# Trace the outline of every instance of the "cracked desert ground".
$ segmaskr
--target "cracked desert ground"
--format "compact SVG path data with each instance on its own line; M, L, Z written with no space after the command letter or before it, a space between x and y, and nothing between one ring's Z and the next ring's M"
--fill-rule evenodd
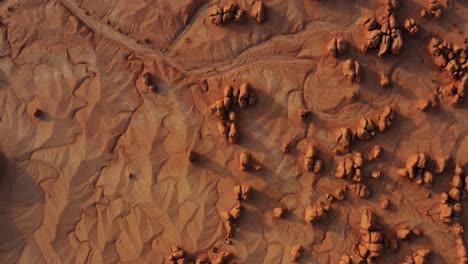
M244 263L248 264L305 263L440 263L455 264L468 263L466 244L468 181L468 105L465 94L468 90L468 0L229 0L2 0L0 6L0 263Z

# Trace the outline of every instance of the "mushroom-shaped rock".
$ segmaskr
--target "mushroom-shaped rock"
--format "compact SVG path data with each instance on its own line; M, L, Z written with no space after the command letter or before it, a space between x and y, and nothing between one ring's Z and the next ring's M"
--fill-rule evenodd
M379 47L380 42L381 44L382 36L382 32L378 29L373 29L375 30L371 30L366 33L366 38L365 42L361 45L361 50L362 52L366 52L368 49L375 48Z
M240 166L242 171L247 171L251 169L252 168L252 164L251 155L250 153L246 151L242 151L240 154Z
M464 182L464 190L468 192L468 177L465 177Z
M451 223L452 219L453 212L453 208L450 205L446 204L441 204L440 207L440 219L443 223L447 223L445 224Z
M385 198L386 199L381 200L380 205L381 209L385 209L384 210L389 208L390 207L390 203L389 199Z
M364 140L370 139L371 137L375 135L376 130L376 126L374 122L369 118L361 118L359 121L359 126L356 131L356 134L359 139Z
M374 160L378 158L382 155L383 151L383 148L379 145L377 144L373 146L368 156L369 161L370 161Z
M348 78L351 82L354 82L359 83L361 79L361 73L360 64L356 61L349 59L343 62L342 71L344 76Z
M370 197L371 193L370 189L365 185L363 184L357 183L359 184L354 184L352 187L354 191L355 194L360 198L366 199Z
M239 92L238 103L239 107L244 108L249 104L250 89L250 85L247 83L242 83L239 88Z
M341 187L343 188L338 188L335 192L333 196L336 200L340 201L345 199L346 195L347 188L345 187Z
M423 178L423 186L427 188L431 188L432 186L433 179L433 175L432 173L428 171L424 171Z
M231 21L232 20L237 9L237 7L232 3L227 3L227 4L223 6L223 10L222 23L227 23Z
M198 159L199 158L197 153L193 150L189 150L188 153L188 159L190 163L193 163L197 161Z
M369 17L365 20L364 20L363 24L365 27L367 31L371 31L377 29L378 25L377 21L376 21L375 17ZM380 33L380 30L379 31Z
M226 238L230 238L233 237L234 229L236 224L234 219L229 215L229 212L222 212L221 214L221 218L223 222L224 227L226 232Z
M184 251L177 246L171 246L171 253L168 258L169 262L174 264L179 263L179 260L183 260L184 258Z
M374 212L369 209L364 209L361 213L361 218L360 225L361 229L369 231L373 231L380 230L380 228L377 217L374 213Z
M392 54L396 55L400 54L401 51L403 47L403 38L401 30L397 29L396 30L392 30L391 37L392 38L391 43L391 48Z
M378 122L378 127L380 132L384 132L386 129L392 125L394 117L394 113L393 109L389 106L388 106L384 108L383 112L379 115Z
M449 197L456 201L460 201L461 195L460 189L452 187L449 192Z
M307 207L306 207L304 212L305 214L304 218L305 222L311 224L320 219L328 217L328 213L329 207L330 206L321 203Z
M209 108L212 112L216 113L216 116L221 120L227 119L226 118L227 112L225 107L224 105L224 101L222 100L218 100Z
M337 57L343 54L347 51L348 47L348 45L346 41L342 38L340 37L336 37L331 40L327 46L327 50L329 54L335 57Z
M219 25L222 23L223 19L223 8L217 5L213 5L210 9L210 13L211 21L214 25Z
M399 227L395 230L397 239L402 240L404 240L408 238L411 233L411 229L406 225L404 225Z
M381 87L386 88L390 87L391 81L390 83L390 79L389 77L386 73L382 72L381 74L380 83Z
M455 175L464 175L464 170L460 164L456 164L455 171Z
M239 134L238 134L236 125L233 121L233 123L231 123L229 128L228 139L230 143L234 144L238 143L239 139Z
M380 170L375 170L371 172L371 177L374 178L380 178L382 174Z
M350 264L352 263L351 259L349 255L342 255L340 258L339 264Z
M298 116L301 123L302 124L307 124L309 122L312 115L312 113L311 111L306 109L301 108L299 109L298 110Z
M236 203L233 207L229 212L229 215L233 218L231 219L237 220L239 218L242 208L243 208L241 204L240 203Z
M232 253L227 251L218 249L217 247L212 247L214 248L211 248L208 254L209 262L207 263L214 264L223 264L228 263L229 259L232 257Z
M401 5L400 0L388 0L385 2L387 2L386 4L388 9L391 10L396 10L400 9Z
M363 161L363 156L361 152L357 152L353 153L353 164L354 168L359 168L363 165L364 159Z
M317 157L318 152L316 148L312 145L310 145L307 150L305 154L305 160L304 162L306 170L310 171L314 171L316 173L320 172L322 167L322 161L319 159Z
M262 1L255 1L252 7L252 16L258 23L262 23L264 21L265 17L265 7Z
M468 259L468 256L466 247L462 237L457 237L455 241L456 254L458 262L459 263L467 263Z
M428 248L420 248L422 249L418 249L412 256L415 264L423 264L428 263L428 259L432 253L432 250Z
M241 22L244 16L244 11L242 9L238 9L234 15L234 20L236 23Z
M293 246L290 252L290 261L292 262L296 262L300 258L302 254L304 249L303 249L302 245L298 244L294 246Z
M319 159L316 159L314 162L313 172L316 173L322 172L321 171L323 167L323 161Z
M400 26L397 19L396 18L394 14L390 14L388 17L388 24L390 28L390 29L394 30L392 29L398 29Z
M218 131L219 131L221 135L225 138L228 138L229 132L229 127L227 123L223 121L219 121L217 124Z
M408 177L409 175L409 173L407 169L405 168L397 168L395 171L396 174L402 177Z
M283 218L287 213L287 208L281 206L279 207L274 208L272 212L273 212L273 216L276 218Z
M451 182L452 187L460 189L461 188L463 188L463 183L464 183L461 175L454 175Z
M379 49L378 56L381 57L389 51L391 46L391 37L388 35L383 35L381 40Z
M348 128L341 128L338 132L336 136L336 141L337 145L335 151L336 154L343 154L349 152L350 144L351 146L352 135L351 130Z
M246 185L236 185L235 187L234 185L234 190L233 190L236 200L247 200L250 198L250 194L251 190L250 186Z
M142 76L143 82L146 86L148 86L153 85L153 81L152 74L149 72L144 72Z

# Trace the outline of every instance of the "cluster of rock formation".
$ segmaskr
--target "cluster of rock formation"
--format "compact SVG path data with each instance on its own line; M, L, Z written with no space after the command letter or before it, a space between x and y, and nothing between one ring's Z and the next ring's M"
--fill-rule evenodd
M453 226L453 230L456 236L455 245L456 248L457 264L464 264L468 263L468 256L465 244L463 238L464 229L463 228L460 224L456 224Z
M336 170L335 176L339 178L342 178L351 180L357 182L361 182L362 180L362 172L361 168L364 162L363 156L361 152L356 152L352 154L348 153L339 161L338 166Z
M404 168L399 168L395 171L399 176L406 177L410 179L414 179L417 184L422 185L427 188L432 188L433 175L430 171L426 170L426 162L427 158L425 153L418 153L410 156L407 160Z
M238 6L232 3L228 3L222 7L218 5L216 5L212 6L210 12L211 22L216 25L224 24L228 23L232 21L236 22L240 22L241 21L244 14L243 10L238 8Z
M360 228L361 240L358 246L357 250L356 259L353 263L374 263L374 259L382 255L385 249L384 242L384 235L381 230L377 217L370 209L364 209L361 215Z
M304 211L304 221L309 224L312 224L320 220L327 219L329 215L330 205L328 204L324 204L323 202L319 202L315 204L307 207L306 207Z
M448 193L445 192L441 193L440 216L440 220L444 223L448 224L452 222L452 217L460 215L462 208L460 201L462 200L463 192L468 190L468 177L465 177L463 169L461 166L457 165L455 169L455 173L452 179L451 184L451 188Z
M244 10L240 9L236 4L228 3L223 6L215 5L211 7L209 15L211 18L211 22L216 25L226 24L233 21L237 23L241 22L244 15ZM251 12L252 17L259 23L263 23L265 16L265 7L262 1L255 1L252 7Z
M468 59L467 61L468 53L468 44L464 43L463 45L453 44L446 41L443 41L435 37L431 39L429 44L428 49L433 59L434 64L449 73L450 77L457 79L461 79L468 71Z
M465 75L461 80L460 82L456 82L443 86L440 90L440 94L444 100L450 104L451 105L456 105L463 101L465 96L465 92L468 88L468 75Z
M361 118L359 121L359 125L357 129L353 132L348 128L342 128L338 131L335 142L336 141L335 154L344 154L350 152L351 142L357 139L361 140L365 140L369 139L375 135L378 131L383 132L389 127L393 124L394 117L394 113L393 109L388 105L377 117L375 122L372 118Z
M209 108L213 114L214 112L219 120L218 125L218 129L221 135L227 139L231 143L236 144L240 139L240 135L239 135L236 123L237 121L237 115L234 109L236 105L241 108L244 108L250 105L254 105L256 102L256 95L251 89L249 84L244 83L240 85L239 89L233 89L231 86L227 85L224 88L224 92L223 99L218 100Z
M368 18L364 23L365 26L368 32L367 33L365 42L361 46L361 51L365 52L369 49L375 48L379 48L378 56L381 57L385 54L390 53L390 52L395 55L399 54L403 46L403 36L402 31L398 22L394 14L390 13L390 14L381 18L379 22L374 18Z
M169 263L174 264L185 264L186 262L184 255L185 255L184 251L177 246L172 246L171 249L171 253L168 258Z
M208 252L209 253L204 253L198 256L195 260L195 264L222 264L229 263L229 261L232 257L233 255L230 251L220 250L220 249L216 247L212 247Z
M234 234L235 228L236 226L237 228L237 222L240 216L241 212L243 208L241 204L238 202L228 211L223 212L220 214L221 216L226 233L226 243L230 243L230 238L232 238Z
M408 239L411 235L417 236L417 237L421 236L421 232L419 229L415 228L411 228L406 224L402 224L395 229L396 237L399 240L404 240Z
M429 1L427 9L422 9L420 13L420 14L422 18L426 18L430 16L435 17L433 18L439 19L442 15L442 6L439 2L438 0L427 0Z
M404 26L406 30L407 30L410 35L415 35L419 31L419 27L413 18L409 18L405 20Z
M327 193L326 192L325 197L328 201L332 202L336 200L341 201L345 199L347 194L348 188L347 186L342 186L344 187L337 188L334 192L333 194Z
M335 154L344 154L349 152L353 138L353 134L351 130L348 128L341 128L338 132L335 140L336 144L335 151L334 149Z
M352 184L349 188L357 197L365 199L369 198L371 194L371 190L365 185L361 183L355 183L357 184Z
M307 171L313 171L314 173L318 173L322 170L323 164L322 160L318 158L318 150L311 144L308 148L305 154L305 159L304 164Z
M247 185L242 184L234 185L233 191L234 197L237 201L235 205L229 210L221 213L221 219L223 223L226 233L226 238L225 242L229 244L230 242L230 238L232 238L234 234L235 229L237 226L237 222L240 216L241 212L243 208L241 201L245 201L250 199L251 193L251 187Z
M428 49L432 57L434 64L448 73L450 77L454 79L454 82L443 86L439 92L442 97L450 104L455 105L464 99L466 89L468 89L468 43L465 42L463 45L453 44L433 37L428 45Z
M357 197L365 199L369 198L371 194L371 190L365 185L361 183L364 176L375 178L381 177L381 170L374 170L367 174L363 173L362 167L365 161L372 161L376 159L381 156L383 152L383 148L378 144L373 146L367 155L365 156L360 152L349 153L345 155L339 160L335 175L338 178L350 180L356 183L352 184L348 187L338 189L336 195L328 195L330 200L331 199L343 200L347 190L352 191Z
M424 112L428 111L430 109L434 109L438 107L438 98L435 93L430 93L428 97L425 98L421 98L418 102L416 106L416 110L417 109Z
M428 248L421 248L417 250L416 251L416 252L411 255L405 257L400 263L403 264L425 264L429 263L428 260L432 253L432 250Z

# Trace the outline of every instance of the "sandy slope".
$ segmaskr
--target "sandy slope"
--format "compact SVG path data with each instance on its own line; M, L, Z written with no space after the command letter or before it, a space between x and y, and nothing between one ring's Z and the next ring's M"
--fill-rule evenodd
M232 252L236 263L289 263L289 250L296 244L304 244L305 252L299 263L337 263L342 254L352 254L358 241L360 210L365 207L373 208L388 235L397 224L405 223L423 230L423 237L400 243L399 252L385 254L377 263L396 263L419 247L430 247L435 251L429 263L455 263L455 235L438 219L437 208L440 191L448 191L454 165L468 163L468 109L466 101L456 108L443 104L436 111L420 112L413 107L419 99L452 80L434 66L426 47L434 34L453 43L466 41L468 26L468 4L463 0L452 0L440 21L420 19L419 12L427 1L408 0L398 14L401 19L414 17L423 29L415 38L405 34L405 47L401 54L380 59L372 52L363 54L358 50L364 38L363 17L381 12L382 4L373 0L350 1L270 0L265 2L268 14L265 24L258 24L247 14L244 23L218 27L211 24L206 16L212 1L192 0L133 1L125 0L10 0L0 2L0 143L1 157L0 200L0 257L2 263L166 263L172 245L178 245L191 256L196 256L216 246ZM332 155L336 131L341 127L356 127L359 117L378 114L386 105L392 105L398 113L394 126L371 140L354 144L353 149L366 152L377 142L383 146L385 155L368 167L381 169L383 178L365 180L373 194L367 201L350 195L348 199L334 204L331 219L314 227L303 223L304 208L323 198L325 194L349 183L334 176L338 158ZM239 112L240 144L229 144L217 131L217 119L207 108L220 98L225 84L237 87L244 82L250 83L257 95L258 104ZM395 175L395 168L403 166L406 158L416 152L425 152L432 157L449 156L453 159L446 172L435 177L432 191ZM233 186L240 183L250 185L254 190L252 199L246 202L232 245L223 244L225 233L219 213L234 206ZM316 174L303 170L304 154L310 141L315 143L325 164L323 173ZM342 62L348 58L359 60L364 72L362 84L351 84L342 74ZM339 59L329 57L325 45L337 34L349 40L352 48ZM259 172L243 172L239 166L239 153L247 149L264 168ZM157 93L150 92L139 77L146 70L156 77ZM297 110L301 106L313 112L311 124L304 128L297 119ZM273 219L271 209L281 204L289 208L290 213L285 219ZM379 86L379 73L388 72L395 85L386 91ZM197 163L188 163L187 152L191 148L201 156ZM391 210L381 210L379 201L388 197L394 205ZM291 154L281 153L282 143L292 143ZM249 10L252 0L240 0L239 7ZM44 112L40 119L33 116L37 108ZM360 93L357 100L348 99L354 93ZM433 198L425 198L430 191Z

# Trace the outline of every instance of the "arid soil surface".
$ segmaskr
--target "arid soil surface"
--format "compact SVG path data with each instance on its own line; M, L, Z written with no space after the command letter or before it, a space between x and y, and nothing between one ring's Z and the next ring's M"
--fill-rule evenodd
M392 0L237 0L233 1L177 0L0 0L0 263L292 263L467 263L464 228L468 228L466 217L468 182L468 101L464 98L468 83L468 1Z

